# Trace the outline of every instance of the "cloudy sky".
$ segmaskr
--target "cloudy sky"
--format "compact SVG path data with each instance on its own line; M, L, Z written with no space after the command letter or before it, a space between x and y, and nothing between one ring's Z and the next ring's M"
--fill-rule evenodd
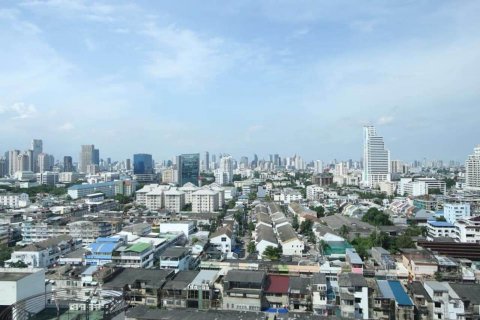
M102 157L125 158L136 152L148 152L158 159L167 159L179 153L209 151L242 155L278 153L285 155L296 153L307 159L357 159L361 158L362 124L375 124L395 159L464 159L480 141L480 1L356 1L310 1L306 0L164 1L113 1L21 0L0 2L0 151L16 148L25 150L32 138L43 138L46 151L58 156L71 155L77 158L81 144L94 144L100 148Z

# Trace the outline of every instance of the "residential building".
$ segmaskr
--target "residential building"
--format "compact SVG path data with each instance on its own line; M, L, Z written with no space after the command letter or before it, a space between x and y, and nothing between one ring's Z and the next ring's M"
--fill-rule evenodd
M162 289L162 306L168 308L186 308L188 304L187 302L189 297L189 284L197 277L200 272L198 271L178 271L173 278L168 280Z
M46 268L58 262L58 261L62 256L75 250L81 246L81 241L73 239L71 236L61 235L56 237L34 243L18 249L13 252L11 258L4 263L7 265L21 261L28 265L31 268Z
M258 253L258 257L261 258L263 257L263 254L266 248L270 246L276 248L278 247L278 242L273 229L272 226L261 225L257 225L255 232L256 236L255 237L255 244L256 250Z
M181 191L176 188L172 188L169 190L164 191L163 196L164 194L164 208L172 212L178 212L182 211L182 210L185 205L185 192Z
M470 204L468 203L458 204L460 203L445 203L443 208L444 214L443 216L445 217L446 221L453 224L454 223L458 220L461 219L468 219L471 215Z
M455 238L456 236L456 229L454 224L448 222L442 221L431 220L427 221L427 228L428 238L430 239L442 237Z
M392 319L401 320L414 320L414 305L399 280L376 280L376 286L378 289L374 298L373 313L374 318L388 320Z
M121 194L127 196L132 196L135 192L136 186L136 182L132 180L117 180L113 181L95 183L75 185L68 188L68 194L73 200L85 197L86 195L95 193L99 192L103 193L107 197L113 197L117 194Z
M104 265L113 261L114 251L118 248L125 243L125 239L120 237L99 237L87 247L85 255L85 261L87 265L94 265L99 266Z
M413 281L407 284L407 289L410 296L414 304L414 308L415 318L419 320L428 320L433 319L432 315L433 309L433 300L425 289L423 283L419 281Z
M327 311L329 310L327 298L327 278L325 273L314 273L311 279L312 308L313 312L321 316L328 316L329 312Z
M346 251L345 257L346 262L350 265L352 273L361 274L363 275L364 266L364 262L358 254L355 249L351 248L347 248Z
M179 221L161 222L159 226L159 232L162 233L183 233L185 237L187 237L193 233L196 229L196 221L192 221L188 220L186 221Z
M146 269L154 267L154 253L155 253L153 245L151 243L141 242L137 242L131 245L123 246L119 247L113 252L112 261L115 265L122 267L131 268L142 268Z
M474 153L468 157L465 163L465 189L480 190L480 145L477 145L474 149Z
M211 234L209 238L210 244L219 249L222 253L226 254L233 251L235 245L235 241L232 230L227 226L223 227L221 227Z
M340 313L341 317L351 319L369 319L369 296L367 283L363 275L354 273L341 273L338 280L340 305Z
M363 178L363 182L366 186L375 187L381 182L390 180L391 171L390 164L390 155L389 151L385 149L383 137L378 136L374 126L365 126L363 129L364 145L363 166L364 164Z
M249 311L261 311L265 308L264 292L266 285L266 273L262 271L230 270L224 278L223 287L223 309L226 310Z
M0 192L0 207L10 208L14 209L28 207L30 203L30 202L28 194L24 193L20 193Z
M84 244L90 244L96 242L96 239L111 236L114 232L114 227L111 222L105 221L76 221L68 224L69 234L75 239L81 239Z
M208 189L201 189L196 191L191 195L192 203L192 212L214 212L219 210L219 193L215 191Z
M63 167L63 172L73 172L73 164L72 157L70 156L64 156Z
M269 308L281 309L288 305L289 303L290 278L286 275L267 275L265 285L264 292L264 296Z
M449 284L445 282L431 281L425 281L424 284L425 289L430 296L433 302L432 319L464 319L464 314L465 312L463 302L461 299L449 285Z
M174 246L176 247L170 247L165 250L160 256L160 269L173 269L182 271L183 270L190 270L190 256L189 249L182 247Z
M480 216L463 219L457 220L454 225L455 231L455 237L456 241L464 243L480 243Z
M24 309L22 315L28 314L29 317L33 317L45 308L45 301L42 295L45 294L48 289L45 282L45 270L41 268L0 268L0 292L3 292L0 296L0 305L4 308L24 300L33 296L38 296L39 298L30 300L31 303L26 303L23 307ZM16 319L19 317L12 317L5 314L5 318L11 318Z
M215 181L220 185L226 185L232 183L233 175L233 158L230 156L225 156L220 159L220 165L218 169L216 170L215 175Z
M174 274L174 270L167 270L131 268L125 268L116 273L103 284L103 288L107 290L113 290L121 292L125 292L128 296L130 305L142 305L155 308L156 307L162 307L162 289L168 279L172 278Z
M290 224L286 224L276 228L277 235L282 248L282 254L288 256L301 256L303 252L304 248L304 242L298 238L298 236L293 228Z

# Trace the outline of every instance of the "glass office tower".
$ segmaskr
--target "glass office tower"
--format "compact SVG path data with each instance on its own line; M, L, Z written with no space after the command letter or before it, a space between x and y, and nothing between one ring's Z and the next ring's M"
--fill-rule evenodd
M183 186L184 184L189 182L197 186L199 185L200 165L200 153L194 154L183 154L177 157L178 175L178 181L180 186Z
M134 174L153 174L153 164L152 155L148 154L134 154L133 156Z

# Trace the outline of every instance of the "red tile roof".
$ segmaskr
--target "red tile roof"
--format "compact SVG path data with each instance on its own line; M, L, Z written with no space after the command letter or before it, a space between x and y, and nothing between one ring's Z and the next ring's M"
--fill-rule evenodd
M289 276L270 275L268 276L267 277L267 283L265 291L267 293L288 293L289 289Z

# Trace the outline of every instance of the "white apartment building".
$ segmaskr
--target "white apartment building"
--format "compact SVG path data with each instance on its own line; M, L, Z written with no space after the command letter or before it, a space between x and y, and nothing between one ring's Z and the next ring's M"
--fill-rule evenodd
M233 175L233 160L231 156L225 156L220 159L220 164L219 169L216 170L215 175L215 180L218 184L222 185L226 185L232 183Z
M431 298L433 303L433 310L432 319L464 319L464 314L465 312L463 302L454 291L448 284L447 282L429 281L424 281L424 287L427 292Z
M182 191L175 188L172 188L172 189L164 191L164 208L172 212L180 212L183 208L185 205L185 192Z
M399 195L404 195L405 194L415 196L421 196L429 194L433 189L438 189L443 195L446 191L446 182L442 181L432 178L415 178L414 180L411 178L401 178L399 185Z
M347 319L369 319L369 304L368 285L363 275L352 273L341 273L338 280L340 304L341 317Z
M427 239L430 239L442 237L448 237L455 238L456 236L456 230L455 226L451 223L442 221L427 221L427 231L428 235Z
M24 193L17 194L13 193L1 193L0 191L0 207L2 206L8 208L14 208L12 209L28 207L30 203L28 194Z
M62 256L71 252L80 247L81 241L74 240L71 236L63 235L32 244L14 251L10 259L5 262L8 265L21 261L28 265L31 268L46 268L58 262L58 261Z
M321 187L317 185L310 185L306 187L306 196L308 200L312 200L313 201L322 199L323 197L324 188Z
M455 236L457 241L460 242L476 243L480 243L480 216L476 216L478 217L474 217L462 219L458 219L455 223Z
M447 222L451 223L455 223L457 220L462 219L466 219L470 217L471 215L470 204L468 203L458 204L460 203L445 203L444 206L444 216Z
M194 232L196 228L196 224L195 221L178 221L176 222L164 222L160 223L159 227L159 231L161 234L164 233L182 233L187 237Z
M391 171L390 164L390 152L385 149L383 137L377 135L376 130L374 126L366 126L363 128L364 144L364 162L363 183L367 186L372 187L376 187L379 182L390 180Z
M235 240L233 236L233 234L229 227L224 227L217 229L217 231L211 234L209 239L211 244L221 251L221 252L225 254L231 252L233 249L235 245Z
M467 189L480 190L480 145L477 145L474 149L474 153L468 157L465 163L465 168L466 172L465 177L466 178L465 183L465 188Z
M112 255L112 262L118 266L128 268L144 268L146 269L154 267L154 246L150 243L139 242L126 246L122 246L116 249L115 255Z
M219 193L215 191L207 189L202 189L197 191L192 194L192 212L213 212L218 211L219 207Z
M288 188L284 188L281 192L274 193L274 197L273 197L275 202L281 202L287 204L288 204L293 201L298 201L302 199L302 195L300 191Z
M192 197L193 193L201 189L192 183L188 182L178 189L180 190L184 192L185 192L185 203L188 204L192 203Z

